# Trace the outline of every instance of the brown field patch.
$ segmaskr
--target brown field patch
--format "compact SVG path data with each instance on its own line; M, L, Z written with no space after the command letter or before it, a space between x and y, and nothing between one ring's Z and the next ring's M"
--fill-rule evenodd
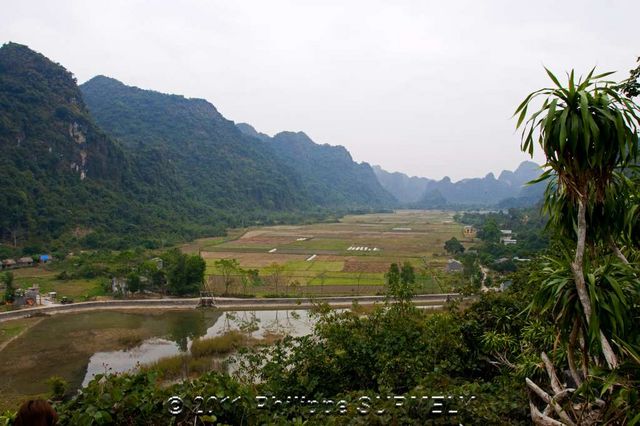
M278 263L283 264L289 261L293 261L298 260L303 261L307 259L309 255L297 255L273 253L254 253L232 252L202 252L201 254L204 259L210 259L214 260L221 259L236 259L244 267L265 267L275 262Z
M388 271L390 263L388 262L365 262L357 260L348 260L345 262L342 272L355 272L378 273L384 273Z

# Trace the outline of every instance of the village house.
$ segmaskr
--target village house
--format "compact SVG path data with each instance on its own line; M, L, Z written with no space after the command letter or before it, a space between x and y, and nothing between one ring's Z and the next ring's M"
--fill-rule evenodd
M1 264L3 270L4 269L10 269L16 267L17 264L15 260L13 259L4 259Z
M463 235L465 239L471 239L471 240L475 238L477 233L476 228L470 225L466 225L468 226L464 226L463 231Z
M514 235L511 230L500 230L501 234L500 241L502 244L507 245L516 244L517 240L513 238Z
M38 284L26 290L20 289L16 290L16 294L14 298L13 305L17 307L24 306L34 306L41 303L41 301Z
M159 257L156 257L151 259L151 261L155 263L157 267L158 270L162 270L164 266L164 263L163 259Z
M446 266L445 271L449 273L456 272L462 272L464 268L463 267L462 263L454 259L449 259Z
M28 257L23 257L19 258L17 262L18 266L32 266L34 261L33 260L33 259L34 258L26 256Z

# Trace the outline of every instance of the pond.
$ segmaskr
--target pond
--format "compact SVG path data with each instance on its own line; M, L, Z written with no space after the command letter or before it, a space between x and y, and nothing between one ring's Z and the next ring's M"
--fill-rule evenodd
M145 310L124 312L116 311L100 311L64 314L44 318L6 346L0 353L0 400L8 401L15 400L21 396L42 394L48 391L47 379L57 375L68 381L71 388L76 389L87 384L95 374L121 372L135 369L138 365L156 361L161 358L187 351L193 339L200 337L213 337L231 330L253 325L252 336L261 337L265 332L298 336L310 333L313 323L306 310L254 311L178 310L157 312Z

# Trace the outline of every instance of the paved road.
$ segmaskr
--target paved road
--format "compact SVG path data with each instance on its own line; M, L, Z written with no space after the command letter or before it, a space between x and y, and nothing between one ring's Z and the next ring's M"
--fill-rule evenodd
M181 309L197 308L201 298L164 298L162 299L114 300L104 301L81 302L64 305L50 305L5 312L0 312L0 322L8 320L26 317L41 314L52 314L92 310L115 309ZM214 302L216 307L223 310L242 309L305 308L311 307L319 302L325 302L334 307L349 307L355 301L363 305L379 303L385 301L385 296L347 296L345 297L299 298L233 298L215 297ZM445 303L449 299L462 298L457 292L449 294L433 294L416 296L413 300L416 305L436 305Z

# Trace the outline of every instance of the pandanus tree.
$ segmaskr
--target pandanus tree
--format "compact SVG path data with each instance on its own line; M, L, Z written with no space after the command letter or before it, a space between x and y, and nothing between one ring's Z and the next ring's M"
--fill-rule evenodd
M571 245L550 261L546 269L547 274L534 301L539 308L551 311L556 317L559 335L567 345L567 358L573 380L579 385L589 374L590 363L600 367L602 357L610 370L618 368L634 319L632 312L640 284L619 244L632 241L629 208L634 196L634 186L624 171L636 161L638 144L639 108L626 96L618 92L619 86L605 79L610 73L595 75L593 70L584 78L576 79L573 70L568 76L567 84L563 86L552 72L546 70L555 87L541 89L528 95L516 110L517 128L523 128L521 149L532 155L537 141L546 157L545 171L538 181L549 180L543 205L550 218L550 226ZM571 423L571 415L536 385L528 381L529 388L547 401L549 410L555 412L564 423ZM542 354L555 393L563 392L548 357ZM551 419L532 405L532 417L541 424L554 424ZM541 97L545 98L538 110L529 115L530 108ZM576 366L575 348L581 353L581 372ZM610 260L609 255L619 261Z

